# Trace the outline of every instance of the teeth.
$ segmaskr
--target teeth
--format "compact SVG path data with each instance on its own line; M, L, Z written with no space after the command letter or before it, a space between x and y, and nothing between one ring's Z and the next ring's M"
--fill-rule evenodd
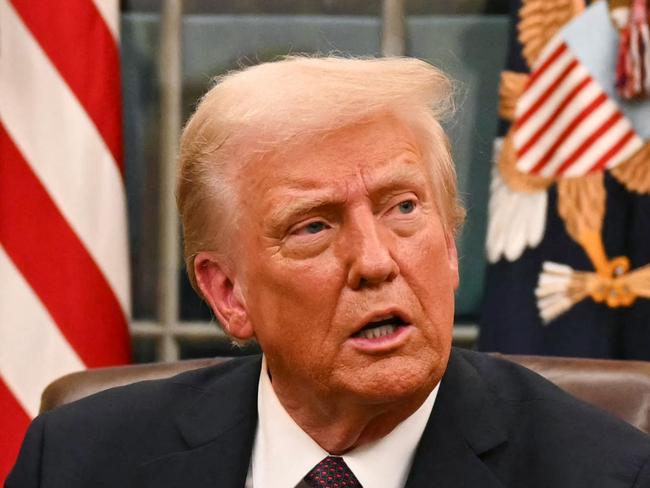
M396 327L391 325L385 325L378 327L364 330L359 333L359 337L369 339L373 339L383 337L391 334L395 332Z

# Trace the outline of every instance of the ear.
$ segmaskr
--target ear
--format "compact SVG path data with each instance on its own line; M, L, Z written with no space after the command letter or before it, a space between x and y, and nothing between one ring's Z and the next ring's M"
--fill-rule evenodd
M239 340L248 340L254 336L254 329L248 315L245 301L240 284L225 258L209 252L199 252L194 259L194 268L197 284L204 298L229 335Z
M459 285L459 278L458 261L457 250L455 242L454 236L450 234L446 234L446 242L448 262L449 262L451 272L453 273L453 282L455 291Z

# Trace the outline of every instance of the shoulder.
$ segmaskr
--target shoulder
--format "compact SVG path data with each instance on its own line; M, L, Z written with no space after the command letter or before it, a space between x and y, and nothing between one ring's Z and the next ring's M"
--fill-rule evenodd
M557 400L563 400L572 398L558 387L537 373L514 362L497 356L473 351L454 348L450 364L466 373L471 371L479 376L493 394L506 401L523 401L546 400L550 398Z
M22 480L32 479L35 473L49 473L50 477L74 474L78 479L105 479L109 485L117 486L130 476L129 471L143 461L164 453L185 448L185 441L177 425L179 418L191 411L207 397L225 398L230 395L247 396L251 401L242 400L237 407L243 413L255 410L255 398L261 359L257 356L230 360L218 365L186 372L168 379L144 381L103 391L44 413L34 420L28 431L12 476L6 486L32 486ZM211 405L215 415L231 415L231 411L219 412L220 404L225 402L214 401ZM63 486L78 486L72 483Z
M586 479L603 480L609 477L620 478L620 484L603 482L602 486L647 486L636 482L650 483L650 438L646 434L617 418L568 394L536 373L508 360L476 352L455 350L453 354L454 368L465 371L464 376L481 382L494 400L493 418L503 423L507 431L508 449L504 456L520 469L528 472L534 478L558 481L552 486L571 486L571 479L578 485Z
M229 360L216 365L189 371L165 379L141 381L119 387L111 388L65 405L45 414L49 421L62 421L69 417L77 419L86 416L93 418L101 417L105 420L133 420L138 416L147 416L159 414L169 417L176 411L182 411L184 407L193 402L197 396L211 389L221 389L225 391L243 382L257 382L260 365L260 357L255 356ZM127 408L129 415L121 415Z
M604 431L618 432L631 438L636 438L641 444L650 446L650 438L644 433L610 414L567 393L553 383L535 372L509 360L482 353L470 351L454 350L457 362L465 363L460 367L471 368L501 405L511 405L506 411L516 411L523 410L542 419L546 417L564 426L568 423L577 426L584 424L590 426L589 431L597 434Z

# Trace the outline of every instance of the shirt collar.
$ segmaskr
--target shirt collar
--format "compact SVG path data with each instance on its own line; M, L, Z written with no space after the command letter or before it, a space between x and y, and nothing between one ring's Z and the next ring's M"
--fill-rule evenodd
M319 462L329 454L299 427L286 411L275 394L267 373L266 360L263 358L258 390L258 425L251 462L254 487L275 488L294 487ZM402 488L405 484L416 449L434 405L439 386L438 384L419 408L384 437L372 443L364 445L347 453L342 456L363 487Z

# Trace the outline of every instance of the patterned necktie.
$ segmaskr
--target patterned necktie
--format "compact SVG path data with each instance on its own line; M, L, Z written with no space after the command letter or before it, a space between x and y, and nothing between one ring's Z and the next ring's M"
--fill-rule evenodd
M345 462L342 457L327 456L308 473L303 480L304 484L309 487L316 488L362 488L362 486Z

